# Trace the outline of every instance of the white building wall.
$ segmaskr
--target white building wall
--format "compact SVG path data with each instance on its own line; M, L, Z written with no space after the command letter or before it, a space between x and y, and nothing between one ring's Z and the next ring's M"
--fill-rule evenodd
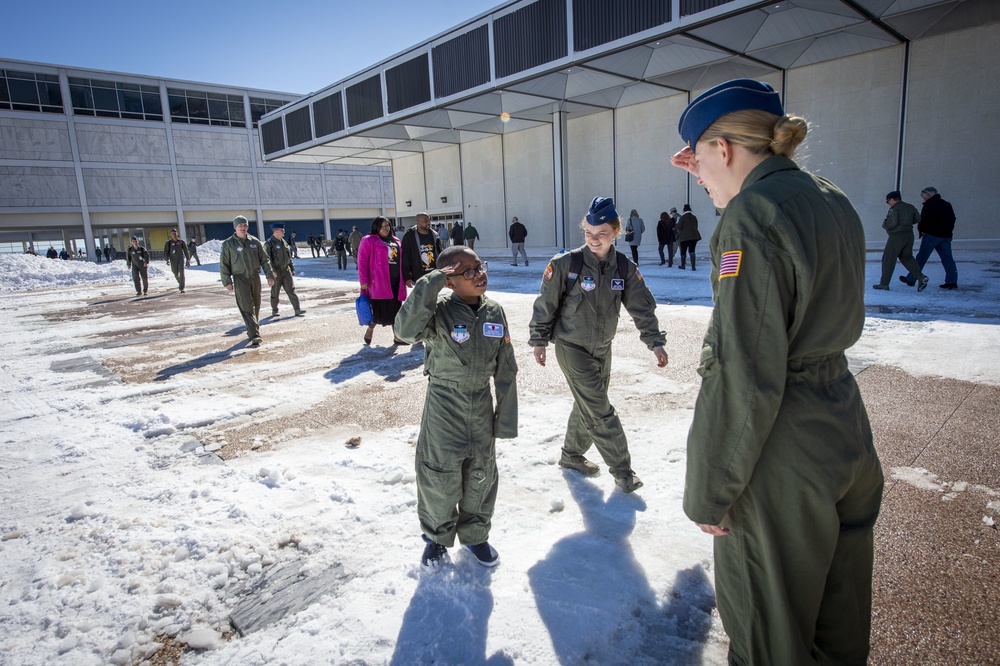
M506 215L503 242L508 246L507 228L512 217L517 216L528 232L526 247L555 247L555 210L552 141L551 126L545 125L503 135L504 181L506 185Z
M394 198L396 203L397 215L408 226L413 223L417 213L425 210L427 205L425 196L423 154L414 154L402 158L394 159L392 163ZM410 205L405 204L409 201Z
M162 123L142 123L143 126L136 126L123 120L98 122L82 121L78 118L75 123L76 134L81 162L148 164L170 164L167 146L166 129Z
M432 215L437 215L461 213L462 207L461 184L460 153L457 145L447 147L426 152L424 158L426 197L427 212ZM447 198L446 202L441 201L442 197Z
M479 245L483 247L498 248L506 247L507 242L504 203L504 184L502 142L502 136L494 136L462 145L462 178L464 189L464 209L463 213L465 222L474 225L480 236Z
M52 161L73 161L72 152L67 124L61 117L56 120L37 120L29 117L36 114L19 113L6 117L0 117L0 159Z

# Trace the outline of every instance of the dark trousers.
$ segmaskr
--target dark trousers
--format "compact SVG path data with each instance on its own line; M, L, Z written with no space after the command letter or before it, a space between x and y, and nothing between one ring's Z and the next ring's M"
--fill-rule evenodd
M680 268L685 268L685 260L687 255L690 255L691 266L692 270L695 270L695 247L698 241L695 240L680 241Z
M274 278L274 283L271 287L270 296L270 303L272 311L276 312L278 309L280 290L283 288L296 314L301 310L299 300L295 292L293 277L289 269L278 270L278 276Z
M146 293L148 289L148 269L146 265L140 266L133 264L131 268L132 278L137 294L142 293Z
M637 266L639 261L638 254L638 245L630 245L631 253L634 262Z
M675 243L671 242L669 243L659 243L658 247L658 251L660 259L660 265L667 263L668 266L672 267L675 253ZM668 247L668 255L664 256L664 247Z
M238 310L246 326L248 338L252 339L259 336L259 312L261 300L261 279L256 275L251 277L233 276L234 293Z

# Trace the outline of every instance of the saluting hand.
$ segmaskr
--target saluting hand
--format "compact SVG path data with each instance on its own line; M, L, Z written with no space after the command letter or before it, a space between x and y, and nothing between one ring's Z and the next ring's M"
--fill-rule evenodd
M443 273L450 276L454 274L456 270L461 266L460 261L455 263L448 266L442 267L440 269Z
M698 166L695 160L695 153L690 147L686 146L670 158L670 163L674 166L684 169L698 178Z

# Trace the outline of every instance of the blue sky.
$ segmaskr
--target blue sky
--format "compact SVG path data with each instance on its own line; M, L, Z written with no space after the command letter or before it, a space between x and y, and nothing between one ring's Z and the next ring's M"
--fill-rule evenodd
M9 2L3 11L4 26L0 57L302 94L319 90L422 41L502 4L503 0L286 0L232 2L228 0L172 0L168 2L41 0Z

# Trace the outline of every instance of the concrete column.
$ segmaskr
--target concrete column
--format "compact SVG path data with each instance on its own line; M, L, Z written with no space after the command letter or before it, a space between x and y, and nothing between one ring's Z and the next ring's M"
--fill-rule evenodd
M175 199L175 207L179 237L184 240L187 235L180 189L175 150L172 133L172 120L170 114L169 100L165 82L160 81L159 90L163 115L166 131L167 146L173 187Z
M64 112L67 122L75 175L78 188L78 193L81 209L85 242L87 247L86 256L91 257L91 248L96 246L95 239L90 218L85 183L82 172L82 167L75 127L74 115L67 74L62 70L59 75L60 88L64 106Z
M567 114L561 111L553 114L552 130L553 138L553 175L555 208L554 212L555 224L555 241L557 247L566 248L567 229L566 212L569 208L568 195L568 170L569 166L568 153L567 124Z

